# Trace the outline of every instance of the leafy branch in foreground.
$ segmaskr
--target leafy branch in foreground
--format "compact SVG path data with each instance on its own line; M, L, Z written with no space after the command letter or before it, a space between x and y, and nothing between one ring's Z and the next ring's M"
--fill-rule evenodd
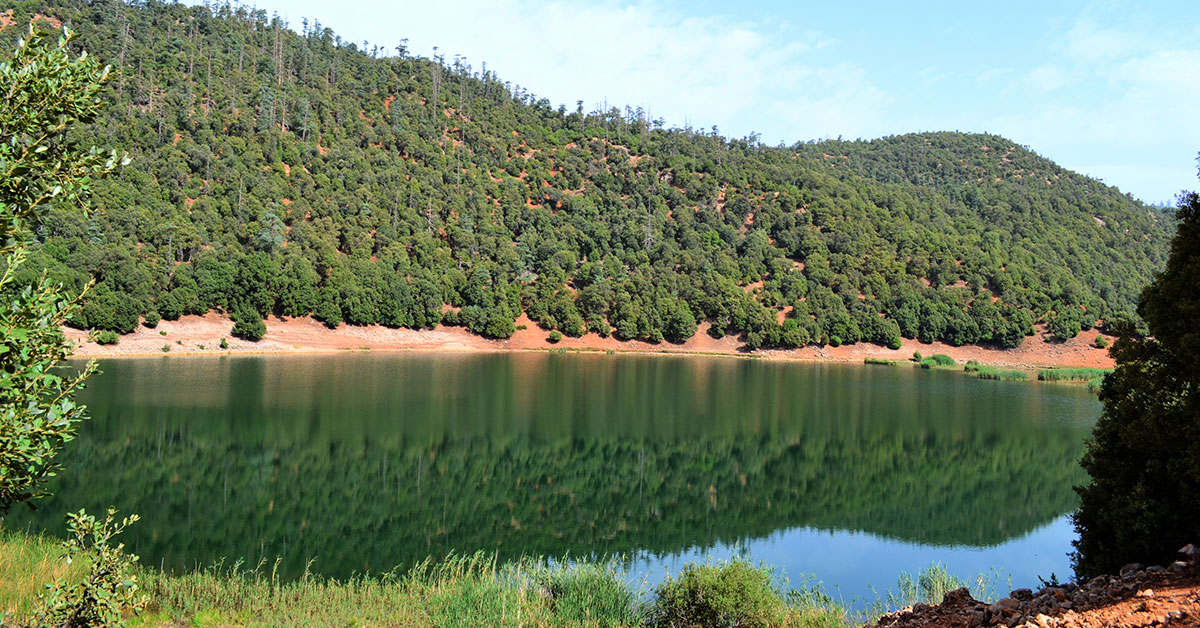
M26 502L45 493L39 486L55 473L54 455L73 437L86 409L72 398L96 369L93 363L74 376L61 375L63 362L73 350L60 333L64 322L78 306L81 296L70 297L44 274L36 284L20 287L15 277L25 259L29 225L44 215L54 203L75 202L82 206L90 177L110 172L128 162L127 158L103 157L97 148L84 149L67 136L72 125L94 121L103 103L101 91L111 72L83 53L75 56L68 47L75 35L65 28L55 44L31 25L27 37L20 39L11 58L0 63L0 133L0 255L4 255L0 293L7 296L0 308L0 460L0 517L16 503Z
M67 514L67 522L72 538L64 542L66 552L63 557L68 564L78 560L87 562L86 578L77 583L60 581L48 587L48 593L40 598L41 607L32 626L74 627L119 625L124 611L140 611L147 603L146 596L140 595L136 576L133 571L139 556L125 552L123 543L112 544L114 537L140 518L135 514L116 522L116 509L110 506L102 523L84 510Z

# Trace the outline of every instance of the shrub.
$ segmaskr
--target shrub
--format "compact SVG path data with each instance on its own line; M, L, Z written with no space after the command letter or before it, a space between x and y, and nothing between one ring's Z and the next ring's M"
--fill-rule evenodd
M957 362L951 357L944 354L934 354L927 359L932 360L937 366L956 366Z
M120 336L115 332L107 330L97 332L94 338L95 343L99 345L113 345L118 344L120 340Z
M232 336L253 342L257 342L262 338L266 331L266 326L257 311L249 308L239 312L235 317L235 323L231 331Z
M922 354L918 351L914 351L913 355L912 356L912 361L917 362L919 362L918 363L922 361Z
M685 565L677 578L670 578L657 588L653 612L655 623L660 626L740 626L749 628L779 625L786 619L788 608L772 585L770 573L764 567L756 567L744 560L736 559L719 565Z
M563 337L563 335L560 331L556 330L551 330L547 337L548 341L552 343L557 343L561 341Z
M162 318L157 310L151 309L144 316L143 325L148 328L155 328Z
M115 522L116 509L110 507L103 522L81 510L67 515L68 527L72 537L64 543L66 549L65 558L68 564L81 561L86 567L88 575L79 582L58 582L48 588L48 594L41 597L37 626L120 626L125 611L139 611L148 601L138 593L137 577L133 570L139 557L124 552L124 545L112 542L114 537L139 518L135 515L125 518L119 523Z
M893 336L890 340L887 345L888 349L897 350L901 349L902 345L902 338L899 336Z
M1093 346L1097 348L1101 349L1108 348L1109 344L1106 338L1102 335L1097 335L1093 342Z
M219 343L219 347L224 350L229 348L229 344L226 338L222 336Z

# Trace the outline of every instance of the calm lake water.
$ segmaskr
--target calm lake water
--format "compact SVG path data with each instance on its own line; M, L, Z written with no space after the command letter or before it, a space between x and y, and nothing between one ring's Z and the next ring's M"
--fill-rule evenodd
M142 517L124 539L145 563L181 570L241 558L248 563L281 558L281 573L294 578L312 558L312 571L333 576L383 571L451 553L496 552L502 560L526 555L625 556L635 577L655 582L687 561L741 555L778 566L795 581L808 574L847 601L895 586L897 575L940 561L962 578L995 571L1002 587L1036 585L1038 576L1068 575L1074 485L1085 479L1076 462L1101 405L1081 387L977 380L954 372L851 365L795 364L725 358L534 354L185 357L107 361L84 395L94 417L62 458L66 467L35 514L19 509L4 524L62 533L62 513L83 506L99 512L109 504Z

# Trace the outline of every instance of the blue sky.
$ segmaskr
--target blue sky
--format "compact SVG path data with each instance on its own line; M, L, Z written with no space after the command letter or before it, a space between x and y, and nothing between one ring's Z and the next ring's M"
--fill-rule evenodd
M918 131L954 130L997 133L1025 145L1071 169L1095 176L1147 202L1172 201L1180 190L1198 188L1196 155L1200 150L1200 2L1057 1L989 3L945 2L736 2L665 0L610 2L606 0L461 0L452 3L291 0L259 0L257 7L280 14L298 31L303 16L335 30L343 39L392 47L405 37L412 53L431 57L434 45L449 59L461 53L477 70L484 61L503 78L571 109L581 99L589 111L601 103L642 106L671 126L718 127L723 134L740 137L757 131L769 145L829 137L868 138Z

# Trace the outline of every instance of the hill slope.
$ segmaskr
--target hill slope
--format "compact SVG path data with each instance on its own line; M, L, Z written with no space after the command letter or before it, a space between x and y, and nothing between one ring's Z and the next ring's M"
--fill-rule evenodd
M65 207L38 225L37 261L75 288L98 279L74 325L129 332L143 314L152 321L219 308L251 324L263 315L314 316L330 325L378 323L418 328L454 323L491 337L508 337L521 311L547 329L658 341L687 339L707 319L714 335L739 334L749 348L863 341L897 345L900 337L1015 346L1042 320L1067 337L1098 319L1131 315L1137 292L1164 260L1171 217L994 136L928 133L867 142L828 142L776 148L687 129L667 129L638 110L567 111L466 63L361 49L307 20L298 35L263 12L148 2L136 8L112 1L81 8L52 7L31 0L12 13L17 25L38 14L73 25L87 51L121 68L104 121L85 131L87 141L128 150L134 160L121 177L96 183L92 218ZM14 40L20 29L11 26L0 35Z

